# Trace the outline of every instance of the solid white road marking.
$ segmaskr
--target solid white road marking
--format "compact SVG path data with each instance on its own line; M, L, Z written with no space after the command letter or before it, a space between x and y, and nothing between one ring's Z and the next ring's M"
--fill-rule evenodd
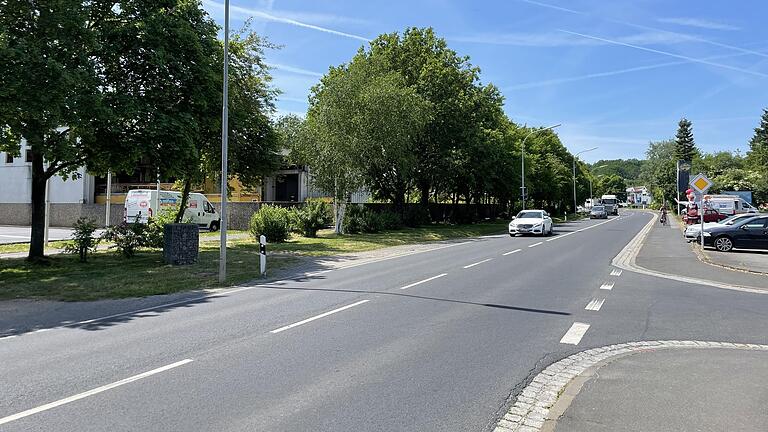
M490 258L468 265L467 265L462 268L467 269L478 265L492 260L492 258Z
M585 323L575 322L561 339L559 343L566 344L578 345L581 340L591 325Z
M619 269L615 269L611 271L610 275L613 276L621 276L622 272L623 271Z
M527 246L530 248L538 246L542 244L542 242L538 242L534 244Z
M0 419L0 425L5 424L32 415L75 401L136 381L183 365L192 362L192 359L186 359L181 361L174 363L146 372L106 385L56 401L9 416Z
M586 305L585 310L595 311L599 311L605 301L605 299L600 299L594 298Z
M0 234L0 237L10 238L21 239L28 239L31 237L27 236L23 236L9 235Z
M313 321L322 318L342 311L368 302L371 300L363 300L355 303L344 306L321 314L286 326L270 331L270 333L275 334Z
M517 250L510 251L503 254L503 256L507 256L521 251L521 249L515 249Z
M614 283L610 282L612 283L603 283L600 287L601 290L612 290L614 286Z
M404 290L430 281L443 277L447 275L447 273L442 273L442 274L425 279L402 287L400 289Z

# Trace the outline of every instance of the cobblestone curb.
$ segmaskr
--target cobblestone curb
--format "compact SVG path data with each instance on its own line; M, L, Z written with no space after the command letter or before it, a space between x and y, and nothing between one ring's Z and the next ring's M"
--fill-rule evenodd
M539 432L546 422L557 418L550 418L550 411L570 382L589 368L605 363L617 357L647 351L678 348L687 349L732 349L768 351L768 345L702 341L660 340L662 341L643 341L612 345L591 349L574 354L547 367L535 377L521 392L510 409L497 424L493 432Z

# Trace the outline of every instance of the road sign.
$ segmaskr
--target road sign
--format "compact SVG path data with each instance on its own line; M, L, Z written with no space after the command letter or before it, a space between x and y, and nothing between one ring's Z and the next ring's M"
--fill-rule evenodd
M709 180L702 172L692 179L690 183L692 188L696 191L702 194L705 194L713 184L711 180Z

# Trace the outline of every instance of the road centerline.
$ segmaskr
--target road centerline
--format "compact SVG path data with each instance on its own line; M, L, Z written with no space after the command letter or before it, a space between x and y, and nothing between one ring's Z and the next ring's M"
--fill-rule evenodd
M96 388L56 401L46 404L9 416L0 419L0 425L4 424L48 410L94 395L156 374L184 365L193 361L192 359L186 359L158 368Z
M600 299L596 298L594 298L585 306L585 310L595 311L599 311L604 303L606 299L604 298Z
M507 252L502 254L503 256L507 256L521 251L523 249L515 249L515 250Z
M443 277L447 275L447 273L443 273L438 275L437 275L420 281L409 284L400 288L402 290L410 288L439 278Z
M270 331L270 333L275 334L279 333L310 322L323 318L328 316L345 310L368 302L371 300L362 300L357 302L326 312L286 326Z
M532 248L540 245L544 242L538 242L528 246L528 248Z
M603 283L600 287L601 290L612 290L614 286L614 283L612 282L605 282L607 283Z
M462 267L465 269L467 269L478 265L492 260L492 258L489 258L484 260L474 263Z

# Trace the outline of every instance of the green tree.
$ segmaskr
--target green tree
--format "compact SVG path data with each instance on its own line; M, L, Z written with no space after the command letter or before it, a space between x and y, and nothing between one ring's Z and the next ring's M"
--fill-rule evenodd
M640 180L651 192L655 201L658 202L667 201L674 202L672 198L676 196L676 181L675 177L676 169L676 162L675 158L676 140L664 140L666 141L651 142L646 152L646 160L640 174Z
M759 170L764 173L768 172L768 109L764 109L759 126L755 129L755 133L749 142L750 148L747 157L750 167L754 169Z
M675 140L675 146L674 157L678 160L692 161L693 159L698 153L695 145L692 128L692 123L684 117L679 122Z

